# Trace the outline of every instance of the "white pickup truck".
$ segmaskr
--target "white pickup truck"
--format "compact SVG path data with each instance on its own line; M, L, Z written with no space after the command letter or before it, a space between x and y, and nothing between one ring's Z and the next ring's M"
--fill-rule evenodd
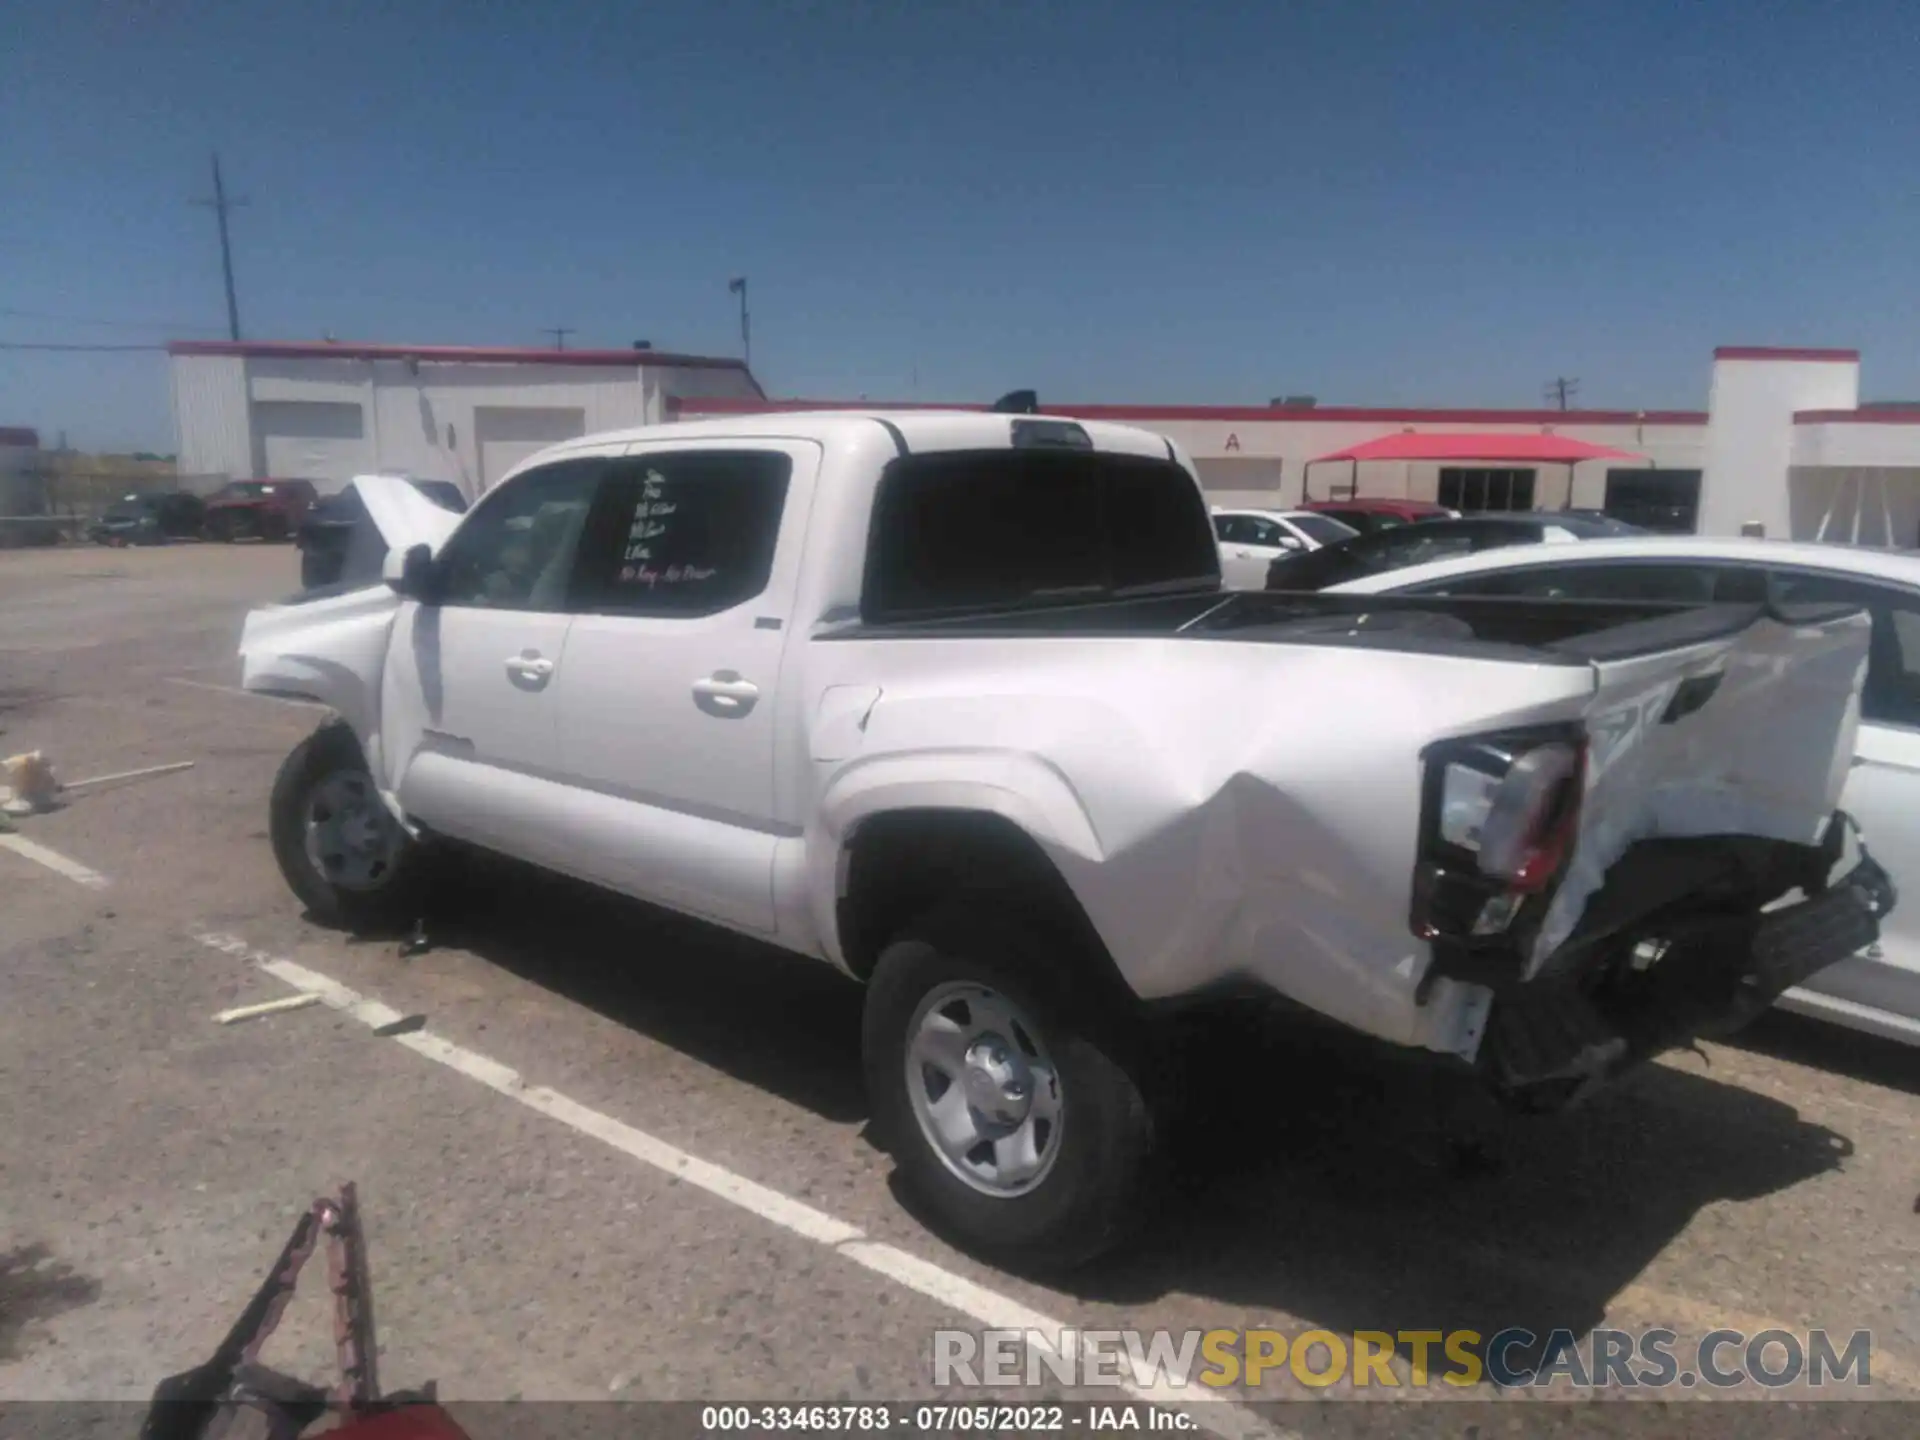
M1893 891L1836 807L1853 747L1869 624L1858 610L1227 592L1193 467L1163 438L1127 427L991 413L828 413L659 426L567 443L533 458L458 517L386 477L355 481L388 542L385 580L255 611L241 640L247 689L320 701L337 713L286 761L271 797L272 844L289 883L317 919L360 928L413 918L426 856L477 845L816 956L867 983L863 1057L876 1129L926 1209L963 1243L1030 1263L1083 1261L1119 1236L1150 1167L1157 1113L1147 1080L1157 1012L1238 989L1282 996L1367 1034L1477 1067L1500 1093L1532 1107L1563 1103L1665 1048L1739 1025L1809 974L1871 943Z

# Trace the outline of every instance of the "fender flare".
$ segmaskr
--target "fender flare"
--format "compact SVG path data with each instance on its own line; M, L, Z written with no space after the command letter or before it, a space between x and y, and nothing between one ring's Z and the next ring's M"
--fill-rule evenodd
M1010 822L1051 855L1063 854L1097 865L1105 854L1092 818L1068 779L1056 766L1030 753L956 748L856 760L833 777L822 793L807 846L807 897L816 933L828 958L841 969L848 969L839 931L838 903L845 885L849 848L861 824L876 816L907 810L939 810L994 814Z

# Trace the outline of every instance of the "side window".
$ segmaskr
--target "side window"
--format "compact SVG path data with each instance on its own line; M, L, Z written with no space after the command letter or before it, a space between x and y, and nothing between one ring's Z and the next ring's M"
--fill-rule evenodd
M1403 526L1379 532L1367 542L1356 543L1354 550L1365 550L1365 566L1370 571L1398 569L1466 555L1478 548L1476 534L1457 529L1431 532L1420 526Z
M1507 570L1445 582L1446 593L1469 596L1514 596L1587 599L1644 599L1703 604L1714 602L1720 579L1718 567L1707 565L1648 563L1603 564L1598 562Z
M689 618L720 613L762 594L770 579L791 473L791 458L777 450L698 451L638 456L612 462L580 559L574 607L582 612Z
M1858 604L1871 613L1873 626L1868 673L1862 697L1862 719L1920 729L1920 595L1902 589L1830 575L1782 570L1774 572L1775 600L1781 604L1834 602Z
M450 539L440 558L442 605L550 612L567 610L569 583L586 518L608 461L594 458L562 461L519 475L486 497Z
M1220 542L1236 544L1247 543L1246 521L1241 516L1219 516L1214 518L1214 528Z
M1273 548L1280 546L1283 532L1275 522L1260 518L1248 519L1248 534L1247 543L1258 546Z

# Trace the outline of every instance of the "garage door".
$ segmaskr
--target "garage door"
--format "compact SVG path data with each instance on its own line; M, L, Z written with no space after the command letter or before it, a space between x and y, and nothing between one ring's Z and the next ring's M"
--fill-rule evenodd
M365 433L362 407L355 402L254 401L251 406L255 474L262 477L303 478L323 482L321 489L330 489L371 468Z
M480 486L484 490L498 483L515 465L555 443L580 437L586 433L585 409L553 407L496 407L476 407L474 425L480 465Z

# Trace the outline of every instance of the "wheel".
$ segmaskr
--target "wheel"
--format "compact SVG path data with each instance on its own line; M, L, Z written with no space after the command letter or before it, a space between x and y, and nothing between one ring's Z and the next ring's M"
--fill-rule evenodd
M1080 983L1077 968L1062 971L1063 937L1041 905L1010 904L1000 896L943 907L912 926L882 952L869 984L863 1019L863 1062L876 1135L894 1158L901 1182L933 1222L969 1249L1026 1267L1059 1270L1083 1264L1117 1243L1137 1218L1151 1168L1155 1125L1139 1076L1145 1072L1144 1035L1119 1006L1094 999L1104 987Z
M288 755L274 783L270 803L270 833L276 860L290 887L319 922L355 931L377 930L415 919L421 897L423 864L419 846L399 826L381 799L357 741L344 721L327 721Z

